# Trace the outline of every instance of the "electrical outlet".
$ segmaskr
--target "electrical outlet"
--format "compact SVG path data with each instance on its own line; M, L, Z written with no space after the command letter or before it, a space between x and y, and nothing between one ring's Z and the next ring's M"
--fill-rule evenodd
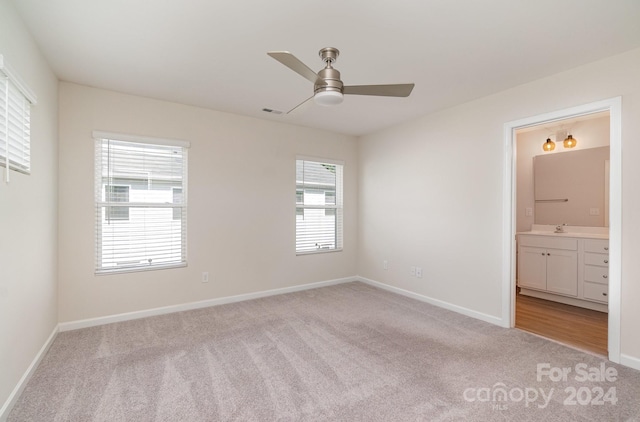
M533 208L529 207L526 207L525 210L525 216L528 217L532 217L533 215Z
M203 272L202 275L202 282L205 283L209 282L209 272Z
M420 267L416 267L416 277L418 278L422 278L422 268Z
M415 266L411 266L410 269L410 275L412 276L416 276L416 268Z
M383 269L386 270L388 269L388 262L387 260L383 260Z

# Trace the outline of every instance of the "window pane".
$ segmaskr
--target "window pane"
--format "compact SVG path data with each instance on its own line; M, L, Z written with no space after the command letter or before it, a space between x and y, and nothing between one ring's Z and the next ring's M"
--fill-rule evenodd
M186 149L181 147L103 139L97 139L96 144L96 272L104 272L182 264L186 263L186 205L185 201Z
M0 165L6 168L8 160L9 168L18 171L29 174L30 170L30 102L17 86L0 71Z
M296 213L296 251L300 253L328 250L342 249L342 165L303 160L296 160L296 196L297 200Z

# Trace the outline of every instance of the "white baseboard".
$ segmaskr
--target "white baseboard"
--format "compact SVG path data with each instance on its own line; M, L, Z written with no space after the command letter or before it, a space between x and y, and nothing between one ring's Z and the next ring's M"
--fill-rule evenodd
M630 356L625 354L621 354L620 357L620 364L637 370L640 370L640 358Z
M125 313L88 319L59 323L59 329L61 332L125 321L166 314L191 310L232 303L306 290L350 282L359 280L355 277L344 278L293 286L290 287L274 289L258 292L225 297L163 307Z
M35 370L55 339L59 331L59 326L56 325L49 337L35 357L34 359L21 378L14 389L9 396L6 401L0 409L0 422L4 422L8 417L10 412L26 386L29 380L35 371Z
M406 290L396 287L363 277L357 276L356 278L360 281L373 286L427 303L477 319L503 327L503 322L502 318L493 316L456 305Z

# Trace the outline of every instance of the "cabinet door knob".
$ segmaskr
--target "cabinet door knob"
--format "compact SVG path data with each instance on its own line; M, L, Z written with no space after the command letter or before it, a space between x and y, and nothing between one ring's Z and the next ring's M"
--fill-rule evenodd
M543 253L541 253L542 256L546 256L545 255L544 251Z
M607 251L610 249L608 247L604 247L604 250Z
M603 278L607 279L608 277L608 275L603 275Z
M550 253L547 253L547 256L550 256Z
M604 262L606 265L609 261L608 260L604 260Z
M607 296L607 293L603 293L602 292L603 296Z

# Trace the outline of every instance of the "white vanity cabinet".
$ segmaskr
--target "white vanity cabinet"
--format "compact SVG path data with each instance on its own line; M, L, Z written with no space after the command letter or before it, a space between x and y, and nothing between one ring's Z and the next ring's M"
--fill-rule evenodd
M590 239L584 241L583 288L583 299L604 303L608 303L608 269L609 265L608 244L608 240L598 240Z
M519 286L576 297L578 293L578 264L577 241L573 239L536 236L520 236L519 244L518 279Z
M518 233L517 283L522 294L606 312L608 308L608 285L609 247L607 238L590 238L585 234L573 235L569 233L557 235L552 232L532 234Z

